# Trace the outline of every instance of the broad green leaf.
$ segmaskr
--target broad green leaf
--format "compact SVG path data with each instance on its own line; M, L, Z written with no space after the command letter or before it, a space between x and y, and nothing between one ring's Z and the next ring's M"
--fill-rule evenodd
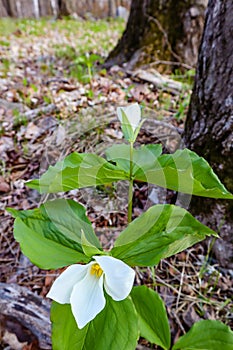
M99 248L100 247L100 243L93 230L91 223L86 215L86 210L84 206L72 200L61 199L57 199L52 201L47 201L38 208L31 210L22 210L18 211L10 208L8 210L14 218L19 217L30 227L45 235L45 237L64 244L70 247L76 246L74 247L82 252L81 243L81 234L83 230L86 237L90 243Z
M69 304L62 305L55 302L52 303L51 313L52 327L52 336L53 350L102 350L106 349L117 350L135 350L139 334L138 327L138 322L136 312L132 301L128 298L122 301L114 301L106 295L106 305L100 314L98 314L94 320L90 322L82 329L78 329Z
M43 269L55 269L69 265L79 262L89 262L90 259L83 254L76 250L63 245L63 244L55 242L49 239L45 238L45 236L35 231L27 226L20 218L16 218L14 225L14 237L18 243L19 241L22 252L26 256L30 259L32 263Z
M119 169L115 166L104 159L94 154L81 154L74 152L68 156L62 161L58 162L55 166L50 166L48 170L42 175L40 179L27 181L26 185L31 188L37 189L40 193L53 193L67 191L74 189L103 184L121 180L127 179L128 175L124 171Z
M98 239L93 229L90 221L86 215L86 208L79 203L73 200L57 199L57 200L45 202L41 207L42 212L45 217L47 216L65 236L76 242L81 246L81 236L82 230L85 234L85 236L90 243L99 248L101 247Z
M210 166L204 158L200 157L195 153L187 149L182 150L178 150L173 154L165 154L160 156L151 162L150 168L138 169L134 175L134 179L158 185L162 187L184 193L213 198L218 198L233 199L233 195L229 192L227 190L213 171Z
M116 240L113 248L111 251L112 256L119 259L132 266L152 266L156 264L162 259L170 256L182 251L198 242L203 240L206 236L213 235L217 236L217 234L209 228L202 224L183 208L176 206L166 204L168 205L156 205L150 208L138 218L131 222L128 226L120 235Z
M86 216L84 207L73 200L57 199L57 200L46 202L38 208L33 210L25 210L19 211L12 209L7 209L15 218L14 235L16 239L20 244L23 252L34 263L40 267L45 269L56 268L79 262L88 262L90 259L84 254L81 243L81 231L83 230L88 241L95 247L100 248L100 244L94 232L90 222Z
M162 148L160 144L156 144L154 145L144 145L137 149L134 148L133 153L133 177L139 169L143 169L144 172L147 169L151 169L151 166L162 152ZM130 145L122 144L114 145L106 150L106 155L108 160L116 163L118 167L125 171L129 174L130 168Z
M219 349L226 350L233 350L233 333L231 329L227 326L219 321L211 320L201 320L193 325L191 329L183 336L178 339L178 340L172 348L172 350L221 350Z
M150 342L160 346L164 349L169 349L171 340L170 331L166 310L163 301L160 297L159 294L145 286L140 286L138 287L134 287L131 293L132 300L138 314L139 322L140 335L146 339Z
M83 349L83 345L85 341L86 333L87 335L89 325L80 330L78 328L74 318L72 314L70 304L60 304L54 301L53 301L51 306L51 310L52 332L52 346L53 350L70 350L75 349L73 350Z

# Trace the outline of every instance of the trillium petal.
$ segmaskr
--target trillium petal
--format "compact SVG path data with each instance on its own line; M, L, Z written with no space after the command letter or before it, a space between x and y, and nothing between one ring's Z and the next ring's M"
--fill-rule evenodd
M130 123L133 128L134 132L135 130L139 124L141 119L141 110L139 105L137 104L139 103L135 103L130 105L126 108L125 113Z
M126 107L118 107L117 110L118 119L122 122L122 110L123 110L129 122L134 132L135 130L139 124L141 119L141 111L140 107L138 103L134 103Z
M75 264L70 266L56 279L47 295L50 298L61 304L70 303L70 299L73 288L76 283L82 280L85 276L89 268L90 264L84 265Z
M106 256L95 256L93 257L100 266L104 272L104 286L106 291L115 301L119 301L125 299L129 294L133 286L135 275L135 271L130 267L120 260L112 257Z
M90 268L85 277L79 282L75 285L71 294L71 306L72 312L74 316L78 326L80 329L84 327L89 322L96 317L96 315L104 309L106 301L105 302L103 287L103 273L100 278L90 274Z
M121 123L122 121L122 113L121 109L123 109L125 112L125 108L123 107L117 107L117 114L118 118L120 121Z

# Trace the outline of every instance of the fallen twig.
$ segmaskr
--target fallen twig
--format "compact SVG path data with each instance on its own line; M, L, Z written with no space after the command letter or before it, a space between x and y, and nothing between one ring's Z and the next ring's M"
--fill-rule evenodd
M128 71L127 69L126 73L132 77L134 79L139 79L146 82L151 83L157 87L159 89L166 91L175 95L180 94L183 89L183 84L179 82L166 77L157 72L157 71L153 70L153 73L139 69L135 71Z

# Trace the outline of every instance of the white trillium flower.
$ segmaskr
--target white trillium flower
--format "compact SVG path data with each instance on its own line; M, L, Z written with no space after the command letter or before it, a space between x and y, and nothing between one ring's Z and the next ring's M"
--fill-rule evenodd
M124 112L133 130L134 133L135 131L139 125L141 120L141 111L140 107L138 103L134 103L126 107L119 107L117 108L117 112L118 118L123 125L122 110Z
M124 300L129 294L133 286L135 275L134 270L123 262L113 257L107 256L94 256L93 259L95 260L86 265L75 264L70 266L56 279L47 295L50 298L61 304L70 303L73 314L79 328L83 328L86 324L92 320L104 309L106 302L104 294L104 290L116 301Z

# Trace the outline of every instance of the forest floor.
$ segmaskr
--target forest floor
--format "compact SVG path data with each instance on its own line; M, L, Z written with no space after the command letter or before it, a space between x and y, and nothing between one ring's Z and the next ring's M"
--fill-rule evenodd
M122 33L125 24L120 21L80 21L69 19L55 21L49 20L0 20L0 199L0 262L1 282L25 287L44 299L58 271L44 271L33 265L20 251L20 247L13 237L13 220L4 208L33 209L48 198L25 186L24 181L39 176L52 164L74 150L81 152L94 152L100 155L110 145L121 142L123 137L116 115L116 108L132 102L139 102L143 107L143 117L147 118L137 140L137 144L146 143L162 143L167 152L172 152L179 147L193 81L194 69L182 74L177 70L175 74L169 76L178 84L173 88L169 88L169 84L156 84L140 76L139 72L134 72L115 66L108 71L100 67L108 53L114 46ZM173 342L190 328L195 321L202 319L216 319L232 326L231 304L232 286L232 271L220 267L211 252L211 241L193 246L184 252L163 261L155 268L137 269L137 284L145 284L158 291L166 304L170 322ZM106 249L111 247L114 239L127 224L127 188L123 182L111 187L78 190L67 193L66 197L78 200L86 206L88 216ZM157 203L177 203L175 193L144 184L134 183L134 218L138 216L150 206ZM22 342L19 335L2 326L0 330L0 349L10 350L27 349L39 349L26 341ZM139 347L158 348L141 339ZM146 66L143 71L153 75L157 74L152 66Z

